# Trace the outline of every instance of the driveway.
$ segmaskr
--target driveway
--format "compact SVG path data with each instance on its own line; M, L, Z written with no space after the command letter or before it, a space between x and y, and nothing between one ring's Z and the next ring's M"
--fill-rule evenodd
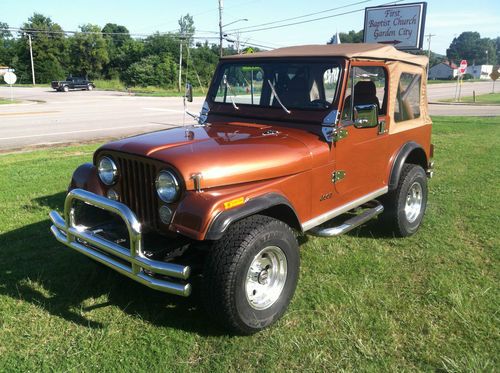
M183 104L181 97L148 97L130 96L125 93L100 91L72 91L65 93L57 92L44 88L13 88L14 99L23 100L24 104L0 105L0 151L10 149L41 145L75 142L82 142L102 138L121 137L168 128L174 126L182 125L184 118ZM194 103L188 103L188 112L199 113L204 98L195 98ZM9 97L10 93L8 88L0 87L0 97ZM185 123L194 123L190 116L186 116Z

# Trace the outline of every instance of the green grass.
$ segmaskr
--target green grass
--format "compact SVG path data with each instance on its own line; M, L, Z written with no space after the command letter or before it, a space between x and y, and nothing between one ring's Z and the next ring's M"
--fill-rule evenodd
M500 93L487 93L489 94L477 95L476 95L475 99L475 103L480 104L496 104L500 105ZM461 97L460 102L467 103L474 103L474 97L472 96L468 96L466 97ZM453 102L456 100L454 99L445 99L440 101L444 102Z
M450 79L444 79L440 80L440 79L435 80L429 79L427 82L427 84L432 84L451 83L455 83L456 85L456 80ZM463 81L464 83L475 82L484 82L484 80L480 79L468 79Z
M12 100L8 98L4 98L0 97L0 105L5 104L14 104L22 102L18 100Z
M274 327L251 337L228 336L217 329L198 306L198 293L187 299L164 295L148 289L109 270L62 246L50 235L47 214L53 208L61 209L70 174L78 164L90 161L96 145L74 146L0 156L0 367L0 371L205 371L368 371L497 371L500 363L499 294L500 118L439 117L434 119L433 142L435 146L436 173L430 184L429 206L423 226L415 236L404 239L386 237L379 233L375 221L347 235L331 239L309 237L301 246L301 274L296 294L287 313Z
M45 84L37 84L34 86L30 83L17 83L12 85L14 86L12 87L24 87L26 88L39 87L43 88L50 87L50 85L49 83ZM8 85L3 82L1 84L0 82L0 86L10 87L10 85Z
M97 90L127 91L135 95L140 96L167 97L175 97L181 95L176 88L168 89L160 87L153 86L141 87L127 87L124 83L117 79L112 80L95 80L94 82ZM201 88L197 87L193 87L193 96L205 96L207 89L202 90Z

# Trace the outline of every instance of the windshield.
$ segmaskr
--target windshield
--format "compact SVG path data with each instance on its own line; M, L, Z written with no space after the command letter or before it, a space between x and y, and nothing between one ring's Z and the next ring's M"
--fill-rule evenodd
M324 109L329 107L334 101L337 91L340 74L340 65L334 62L292 62L288 61L260 62L253 61L248 63L225 63L221 68L215 82L217 89L212 92L212 101L219 103L281 108L286 112L295 109Z

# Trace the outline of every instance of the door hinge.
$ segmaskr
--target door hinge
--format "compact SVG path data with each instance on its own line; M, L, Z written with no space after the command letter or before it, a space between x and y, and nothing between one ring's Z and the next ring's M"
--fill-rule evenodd
M335 183L345 178L346 172L342 170L339 170L332 173L332 182Z
M384 134L387 132L386 123L386 121L385 120L381 120L379 123L379 127L378 132L379 135Z
M348 131L345 129L341 128L337 128L333 131L332 136L332 141L335 142L336 142L347 137L348 135Z

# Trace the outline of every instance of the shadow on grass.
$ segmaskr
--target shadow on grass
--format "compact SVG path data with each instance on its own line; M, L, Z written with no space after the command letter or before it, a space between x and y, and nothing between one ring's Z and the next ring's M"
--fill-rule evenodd
M0 294L41 307L51 314L80 325L90 328L103 328L103 324L87 318L95 309L112 306L118 307L124 312L157 326L170 327L205 335L222 335L221 330L212 325L204 311L199 306L198 279L194 279L194 292L190 297L184 298L166 294L152 290L129 279L102 265L95 262L57 242L50 232L50 221L47 219L0 235ZM41 206L53 208L63 206L65 193L59 193L54 195L42 197L35 200ZM96 303L100 297L107 300L102 303Z

